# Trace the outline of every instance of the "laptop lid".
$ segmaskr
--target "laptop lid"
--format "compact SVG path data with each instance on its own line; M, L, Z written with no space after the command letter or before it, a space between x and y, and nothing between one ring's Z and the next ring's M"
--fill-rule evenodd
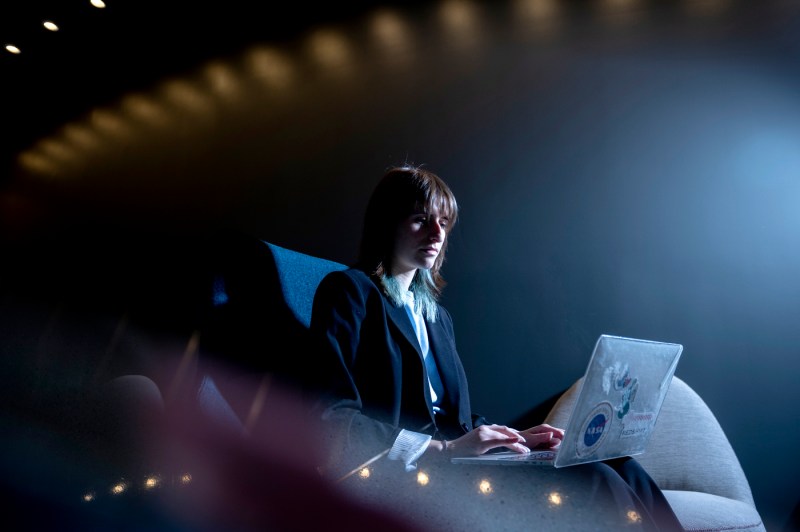
M565 430L564 440L558 450L536 450L526 455L513 452L490 453L473 457L455 457L450 461L459 464L504 465L552 465L560 467L640 454L645 450L676 368L682 349L682 345L607 335L601 335L596 343Z
M596 344L566 428L564 439L556 456L554 466L560 467L644 453L683 349L679 344L668 343L605 335L601 335Z

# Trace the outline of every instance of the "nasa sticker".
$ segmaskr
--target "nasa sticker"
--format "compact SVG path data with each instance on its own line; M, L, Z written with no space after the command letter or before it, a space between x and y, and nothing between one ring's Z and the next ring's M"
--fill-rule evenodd
M596 450L604 439L607 432L610 428L613 414L613 409L610 403L606 402L602 402L595 407L586 417L578 435L577 448L577 454L580 456L588 456Z

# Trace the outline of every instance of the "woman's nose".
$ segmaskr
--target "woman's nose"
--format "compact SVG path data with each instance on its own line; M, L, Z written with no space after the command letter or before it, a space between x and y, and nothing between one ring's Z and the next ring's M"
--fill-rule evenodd
M440 223L438 219L432 219L429 225L429 236L433 241L439 242L444 239L445 232L444 228Z

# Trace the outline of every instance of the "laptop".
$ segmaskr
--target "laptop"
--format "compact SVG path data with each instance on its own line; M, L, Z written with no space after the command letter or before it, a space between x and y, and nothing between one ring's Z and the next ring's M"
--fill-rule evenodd
M457 464L506 465L541 465L561 467L644 453L683 349L683 345L607 335L601 335L595 345L583 382L566 426L563 440L558 450L532 450L528 455L511 451L488 453L480 456L451 458L451 462Z

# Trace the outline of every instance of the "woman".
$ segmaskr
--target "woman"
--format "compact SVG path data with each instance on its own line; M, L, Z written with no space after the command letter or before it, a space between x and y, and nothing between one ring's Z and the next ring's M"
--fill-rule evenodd
M563 437L563 430L543 424L522 431L489 423L471 412L467 381L456 350L451 316L437 301L445 284L440 272L444 259L449 233L458 218L457 201L446 184L436 174L418 167L406 166L389 169L373 192L366 212L358 266L326 276L315 297L311 328L323 356L317 372L324 397L322 417L331 454L330 469L339 477L351 475L365 464L400 463L408 471L424 463L453 478L459 466L449 466L449 457L477 455L502 447L526 454L532 448L556 448ZM569 474L593 485L589 499L594 500L599 484L624 512L633 504L646 525L672 529L680 527L658 488L634 460L620 460L609 465L597 464L570 469L583 471ZM624 482L631 482L640 487L642 493L635 494ZM407 493L395 483L393 494ZM412 500L409 507L416 508L419 501Z

